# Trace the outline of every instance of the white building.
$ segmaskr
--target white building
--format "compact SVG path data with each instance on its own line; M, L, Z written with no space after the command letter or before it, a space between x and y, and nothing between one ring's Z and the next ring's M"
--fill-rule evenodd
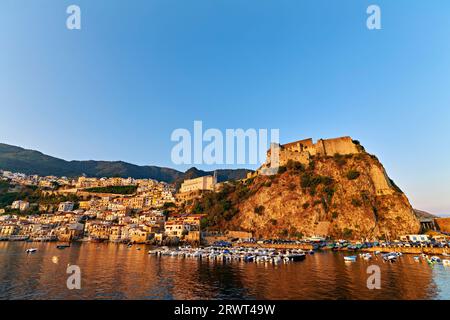
M59 204L58 211L63 212L73 211L74 207L74 203L72 202L63 202Z
M30 205L29 206L29 202L20 200L16 200L18 201L14 201L11 206L12 209L19 209L20 211L24 211L28 209Z
M191 225L183 222L171 221L169 221L165 223L165 234L170 237L173 236L180 238L191 230Z
M423 234L419 235L408 235L406 236L409 241L416 242L425 242L429 241L429 239L428 235L424 235Z

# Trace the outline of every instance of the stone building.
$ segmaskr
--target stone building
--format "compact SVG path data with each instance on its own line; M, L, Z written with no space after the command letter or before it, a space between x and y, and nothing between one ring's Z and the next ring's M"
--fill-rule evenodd
M215 186L217 182L217 178L215 174L214 176L205 176L192 179L185 180L182 184L180 189L180 193L184 193L189 192L200 190L214 190Z

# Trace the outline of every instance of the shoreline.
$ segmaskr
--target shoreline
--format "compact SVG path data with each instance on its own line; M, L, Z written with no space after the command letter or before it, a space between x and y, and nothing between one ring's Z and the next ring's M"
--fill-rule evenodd
M309 243L295 244L269 244L247 243L232 243L231 247L235 248L238 247L253 248L287 250L292 250L299 249L308 251L325 252L371 252L369 253L378 252L383 253L398 252L404 254L413 254L418 255L422 254L441 255L450 254L450 248L424 247L391 247L393 246L382 247L378 246L369 248L362 248L353 250L346 247L337 249L333 249L326 246L317 248L317 245ZM57 245L62 243L66 244L79 243L88 243L97 244L101 243L106 244L141 245L150 245L156 247L175 247L191 245L194 248L198 247L199 248L205 247L212 244L207 244L195 245L187 243L182 243L170 245L165 244L145 243L135 243L111 241L95 241L83 239L68 241L60 241L56 240L50 241L9 240L2 239L1 242L15 242L38 243L54 243Z

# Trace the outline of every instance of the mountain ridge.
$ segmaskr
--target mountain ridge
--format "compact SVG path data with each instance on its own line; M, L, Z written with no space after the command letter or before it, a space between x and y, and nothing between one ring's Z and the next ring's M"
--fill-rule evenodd
M80 176L84 174L91 177L121 177L144 178L153 179L170 183L178 183L187 178L193 178L213 174L214 171L204 171L193 167L184 172L172 168L155 166L141 166L123 161L87 160L66 160L47 155L39 151L27 149L17 146L0 143L0 169L8 171L19 172L31 175L35 174L43 176L47 176L51 175L73 177ZM252 170L244 169L221 169L217 170L218 181L234 180L243 178Z

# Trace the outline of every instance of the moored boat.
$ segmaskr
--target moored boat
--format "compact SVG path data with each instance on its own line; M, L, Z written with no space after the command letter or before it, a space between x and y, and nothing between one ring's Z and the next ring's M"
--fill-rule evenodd
M365 260L370 260L372 257L373 256L369 253L363 253L365 254L361 254L361 257Z
M437 264L441 263L441 261L440 257L436 256L432 256L430 260L432 263L437 263Z
M10 236L9 237L9 241L26 241L30 238L29 237L28 235L12 235Z
M382 256L385 261L394 262L395 262L398 257L401 256L401 253L395 252L392 252L385 254Z
M295 254L291 254L290 256L287 257L291 260L289 261L292 261L296 262L304 260L306 257L307 256L303 253L299 253Z
M344 256L344 261L347 262L356 262L357 256Z

